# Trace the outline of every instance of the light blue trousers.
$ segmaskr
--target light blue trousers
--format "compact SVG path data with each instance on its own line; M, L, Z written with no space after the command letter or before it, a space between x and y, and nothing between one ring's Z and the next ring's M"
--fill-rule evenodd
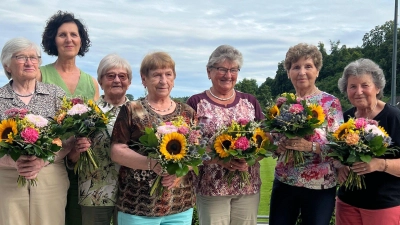
M158 217L154 217L138 216L125 213L119 211L118 214L118 225L191 225L192 222L193 208L190 209L180 213L164 216Z

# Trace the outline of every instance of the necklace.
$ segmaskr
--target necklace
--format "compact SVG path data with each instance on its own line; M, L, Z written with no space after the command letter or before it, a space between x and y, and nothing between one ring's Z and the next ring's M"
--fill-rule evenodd
M28 97L32 96L35 92L34 90L32 93L26 95L22 95L16 92L12 89L12 90L17 96L22 97Z
M173 102L171 99L171 103L170 106L166 109L162 110L155 108L152 106L151 105L148 100L147 97L147 95L145 99L146 101L146 102L152 110L160 112L165 112L169 111L172 107L173 106Z
M231 96L227 98L220 98L213 94L211 90L211 89L210 87L209 91L212 96L217 99L221 101L226 101L232 98L235 94L235 90L233 88L233 92Z
M312 96L313 95L319 91L318 87L316 87L316 90L312 93L308 95L305 95L302 97L297 94L295 95L300 98L304 98L308 96Z

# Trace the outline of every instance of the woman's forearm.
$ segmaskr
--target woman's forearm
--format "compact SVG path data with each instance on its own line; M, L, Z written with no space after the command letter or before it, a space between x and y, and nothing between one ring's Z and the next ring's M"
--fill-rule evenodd
M128 147L126 144L112 144L111 149L111 160L123 166L128 167L134 169L146 170L151 169L155 166L156 162L154 160L150 160L145 156L141 155Z

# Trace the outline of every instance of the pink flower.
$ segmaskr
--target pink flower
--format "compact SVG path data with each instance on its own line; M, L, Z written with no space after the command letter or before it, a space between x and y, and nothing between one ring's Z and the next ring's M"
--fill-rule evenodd
M78 98L74 98L72 99L71 100L72 104L74 105L79 104L83 104L84 103L82 99Z
M368 124L378 126L378 122L375 120L371 120L367 119L367 122Z
M242 118L238 120L238 123L243 126L245 126L248 122L249 124L249 120L244 118Z
M33 128L29 127L27 127L21 132L21 136L24 140L26 142L31 143L35 143L39 137L39 134L37 130Z
M75 105L69 110L68 110L67 114L70 115L82 115L82 114L87 112L91 109L89 108L85 105L83 104L79 104L79 103Z
M292 104L289 109L289 112L296 114L301 113L304 109L302 105L300 104Z
M185 135L189 133L189 128L185 126L182 126L178 128L178 132Z
M176 132L178 131L178 128L172 125L165 125L157 127L157 133L162 134L166 134Z
M247 150L249 147L250 149L250 144L249 140L245 137L240 137L235 141L235 145L234 143L236 149Z
M199 138L201 137L200 132L200 130L192 130L194 131L190 132L189 137L188 139L189 143L197 145L199 144Z
M279 97L276 102L276 105L279 107L287 101L287 98L283 97Z
M16 108L13 108L9 109L5 111L5 115L10 118L15 118L17 116L22 119L23 119L28 112L28 110L23 108L21 109Z
M165 125L173 125L172 122L168 121L169 122L165 122Z
M357 118L355 121L355 125L356 129L360 129L365 127L367 124L367 123L366 119L362 118Z
M33 124L37 127L40 128L44 127L48 125L48 120L43 117L39 115L29 114L28 113L25 117L27 120L28 121Z

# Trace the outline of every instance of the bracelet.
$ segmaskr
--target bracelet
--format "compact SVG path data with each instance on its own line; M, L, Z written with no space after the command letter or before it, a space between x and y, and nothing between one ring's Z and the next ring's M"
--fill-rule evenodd
M148 170L152 170L151 167L151 159L149 159L148 164Z
M388 168L387 160L385 159L384 158L385 164L385 166L382 172L386 172Z
M316 154L317 154L316 151L317 149L316 142L312 142L312 152Z

